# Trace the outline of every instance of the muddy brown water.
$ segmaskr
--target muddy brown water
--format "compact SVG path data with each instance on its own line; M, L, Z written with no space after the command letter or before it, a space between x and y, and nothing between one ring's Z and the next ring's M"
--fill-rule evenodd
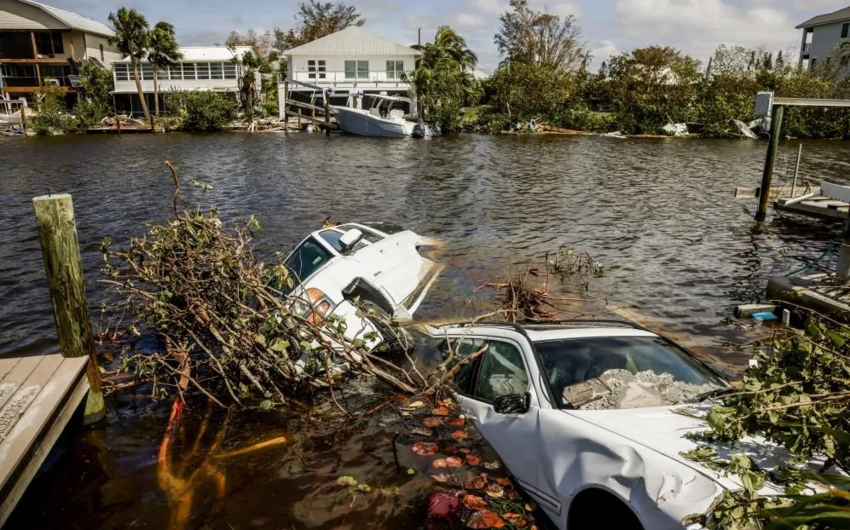
M72 192L95 322L102 297L97 281L100 240L108 234L119 245L146 222L164 219L169 214L172 187L162 161L171 160L185 176L213 184L203 202L221 207L224 219L241 219L256 213L265 224L257 242L261 254L290 249L329 214L338 220L390 220L445 241L442 258L448 267L419 314L432 321L475 315L481 304L468 302L470 291L516 264L538 262L546 252L564 246L589 252L606 266L606 275L593 283L593 293L611 293L608 309L622 306L659 329L693 343L720 368L729 371L742 364L763 332L730 320L734 305L756 299L769 276L784 273L820 255L842 228L774 214L764 225L751 221L756 203L732 199L734 187L758 185L766 144L746 141L621 140L596 137L451 136L430 141L395 141L319 135L170 135L117 137L0 138L0 355L39 354L57 349L30 199L49 192ZM105 429L68 429L6 527L11 528L164 528L178 510L188 510L187 528L394 528L421 524L425 497L433 488L426 462L411 461L418 474L398 473L386 435L375 422L342 422L331 414L314 421L280 411L247 414L228 421L218 449L227 452L282 435L285 444L230 458L206 458L225 419L215 411L198 453L181 462L178 478L198 477L188 509L184 496L168 497L157 480L157 454L168 410L132 410L132 403L120 402ZM842 142L804 142L803 177L850 184L850 145ZM351 496L335 483L339 475L349 475L400 493L351 503ZM188 455L204 420L204 407L196 405L186 414L186 437L177 446L180 456ZM778 182L783 182L797 152L796 141L781 145ZM350 396L352 407L364 408L382 399L378 392ZM190 202L201 199L200 191L186 184Z

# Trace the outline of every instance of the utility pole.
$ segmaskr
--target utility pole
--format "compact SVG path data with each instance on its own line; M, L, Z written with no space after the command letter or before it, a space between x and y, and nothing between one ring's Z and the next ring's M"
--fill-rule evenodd
M418 45L421 46L421 27L419 27L418 30Z

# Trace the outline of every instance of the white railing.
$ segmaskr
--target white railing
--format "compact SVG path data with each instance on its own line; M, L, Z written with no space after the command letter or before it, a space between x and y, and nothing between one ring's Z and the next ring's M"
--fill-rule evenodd
M403 79L399 73L397 76L391 75L384 71L376 72L369 72L367 76L363 77L353 77L342 71L313 72L297 72L292 76L283 73L279 74L278 83L281 84L288 80L292 80L302 83L330 87L342 85L354 87L369 87L374 86L378 87L385 86L403 88L409 87L409 83Z
M811 51L811 49L812 43L805 43L803 47L803 53L807 53Z

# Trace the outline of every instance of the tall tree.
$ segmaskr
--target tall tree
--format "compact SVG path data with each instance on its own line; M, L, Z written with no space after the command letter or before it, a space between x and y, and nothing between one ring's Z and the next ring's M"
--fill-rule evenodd
M573 15L562 17L535 10L529 7L527 0L510 0L510 10L500 16L501 27L495 37L495 45L507 62L520 62L533 65L570 70L578 69L587 62L588 54L580 40L581 30Z
M439 122L448 127L452 126L465 102L477 99L480 95L480 85L473 75L473 71L477 63L477 57L467 46L466 41L448 26L439 26L433 42L413 47L423 54L417 59L417 68L409 78L418 101L421 116L432 122Z
M249 29L246 33L242 34L233 30L225 41L225 46L232 49L238 46L250 46L256 56L269 61L277 60L277 54L274 49L274 45L271 34L267 32L260 34L253 29Z
M110 13L108 19L116 32L109 39L110 44L117 47L119 51L130 59L136 86L146 122L151 122L151 117L142 88L139 71L139 62L145 58L150 37L148 23L144 16L134 9L129 9L122 7L115 13Z
M149 40L149 49L147 57L153 71L155 116L160 116L158 74L159 70L174 66L184 57L180 50L175 37L175 30L174 26L166 22L158 22L150 33Z
M348 5L342 2L335 3L316 0L310 0L299 3L299 10L295 17L296 23L295 28L284 31L279 28L274 28L274 48L282 52L342 30L352 26L363 26L366 21L353 5Z

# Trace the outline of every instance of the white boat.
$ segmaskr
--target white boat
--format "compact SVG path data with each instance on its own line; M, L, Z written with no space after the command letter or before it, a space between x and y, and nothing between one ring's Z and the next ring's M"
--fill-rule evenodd
M409 98L395 96L377 95L371 108L368 110L342 106L334 106L338 125L343 132L361 136L403 138L411 137L417 124L405 118L405 109L409 110L412 102Z

